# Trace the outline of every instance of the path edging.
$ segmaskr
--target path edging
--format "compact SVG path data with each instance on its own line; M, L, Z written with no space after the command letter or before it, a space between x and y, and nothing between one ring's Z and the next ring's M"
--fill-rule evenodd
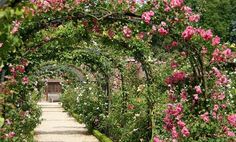
M113 142L111 139L104 134L97 130L93 129L92 132L93 135L101 142ZM68 111L71 116L75 118L77 122L81 123L81 120L78 115L70 111Z

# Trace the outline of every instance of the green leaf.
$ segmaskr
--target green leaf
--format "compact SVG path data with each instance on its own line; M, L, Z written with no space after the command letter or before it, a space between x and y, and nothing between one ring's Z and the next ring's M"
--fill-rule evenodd
M4 123L4 118L0 117L0 127L2 127Z

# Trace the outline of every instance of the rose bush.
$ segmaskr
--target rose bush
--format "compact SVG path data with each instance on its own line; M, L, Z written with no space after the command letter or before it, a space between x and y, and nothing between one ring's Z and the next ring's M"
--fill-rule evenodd
M13 96L25 96L15 89L21 86L28 85L30 81L28 75L37 69L41 63L54 60L60 63L74 64L77 68L85 65L95 76L91 80L96 80L97 84L90 84L91 90L85 85L86 94L92 95L83 98L84 103L78 103L78 113L82 114L85 122L89 128L99 128L116 140L127 141L151 141L185 141L234 140L234 114L232 110L236 105L231 101L234 97L229 88L232 83L227 72L227 66L235 57L233 52L226 43L221 43L220 37L213 34L212 29L205 29L197 26L200 16L184 3L184 0L137 1L108 1L86 0L67 1L59 0L37 0L30 2L23 3L22 15L13 20L11 27L4 29L7 35L1 35L7 42L1 41L1 50L10 55L1 57L5 70L9 70L8 81L15 83ZM113 110L112 99L111 95L113 92L110 81L115 73L115 69L119 69L121 84L120 90L121 95L117 102L121 101L120 111L127 115L123 118L119 117L120 112ZM137 76L129 72L131 66L124 64L126 60L139 64L139 68L144 74L142 79L130 80L128 79ZM18 58L26 58L30 63L28 71L24 72L22 66L16 67ZM144 120L131 118L137 112L141 112ZM119 128L118 136L112 136L112 130ZM10 132L8 136L12 138L19 135ZM104 95L107 107L102 105ZM31 90L26 87L21 87L26 91ZM101 125L94 124L102 121ZM143 96L139 97L140 90ZM98 111L97 107L104 109ZM99 83L101 79L104 83ZM103 94L100 99L99 94ZM18 76L19 71L22 75ZM140 100L135 102L136 98ZM14 41L12 45L10 41ZM122 132L130 132L125 134Z

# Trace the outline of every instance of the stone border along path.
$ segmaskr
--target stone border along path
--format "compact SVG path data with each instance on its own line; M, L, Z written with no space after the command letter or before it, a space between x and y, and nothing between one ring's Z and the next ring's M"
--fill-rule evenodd
M43 121L42 122L35 130L35 138L34 138L36 142L100 142L92 135L88 134L87 129L86 129L84 124L80 124L73 118L66 113L59 103L42 102L38 104L42 107L42 117Z

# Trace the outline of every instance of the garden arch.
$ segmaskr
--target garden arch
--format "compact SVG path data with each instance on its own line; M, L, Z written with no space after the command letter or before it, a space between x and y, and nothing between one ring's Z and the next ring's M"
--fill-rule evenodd
M186 125L182 126L178 126L177 121L171 117L178 116L193 125L184 113L194 115L193 120L202 122L198 119L199 115L208 116L209 112L212 112L213 104L222 105L222 100L215 99L211 97L214 94L227 93L227 85L229 81L224 73L218 70L231 56L231 50L227 49L226 45L220 43L218 35L213 37L211 30L207 30L197 27L195 23L199 20L199 16L192 12L190 8L184 5L182 1L164 1L149 3L115 1L91 1L76 1L77 6L71 1L66 2L56 1L51 1L45 4L38 1L34 3L27 3L29 6L28 12L22 20L20 27L19 21L15 21L12 33L13 35L9 37L9 41L14 39L20 41L16 44L16 51L11 52L12 58L5 58L4 65L9 62L17 64L18 58L11 60L15 57L26 57L32 62L32 66L42 62L54 59L60 62L64 60L71 61L72 64L82 60L88 64L97 65L96 67L104 76L107 83L108 93L109 95L109 84L110 70L116 66L123 68L121 64L117 63L114 67L111 63L118 57L118 62L127 57L131 56L141 63L146 74L145 84L147 87L147 96L146 94L148 108L147 112L148 122L146 141L154 138L155 134L160 134L161 132L155 132L155 119L154 108L159 96L156 96L155 91L166 92L170 98L168 107L165 112L164 127L170 136L162 136L168 139L182 139L193 140L198 139L197 135L191 136ZM179 56L179 64L171 63L171 67L165 67L167 73L158 81L155 77L154 66L162 64L155 60L157 53L153 45L158 47L165 48L165 52ZM96 43L99 43L102 53L111 54L111 57L85 51L79 47L91 46ZM37 7L35 15L32 16L31 9L31 4ZM210 137L216 133L220 135L225 133L217 130L205 137ZM4 46L5 49L10 46L7 41ZM227 102L231 97L225 97L223 101ZM211 114L212 121L216 121L213 114ZM109 65L104 64L103 61L109 61ZM227 109L221 111L231 113ZM228 125L223 120L222 125ZM197 133L192 129L193 134ZM217 126L221 128L221 123ZM226 134L230 131L228 128ZM168 64L171 60L167 60Z

